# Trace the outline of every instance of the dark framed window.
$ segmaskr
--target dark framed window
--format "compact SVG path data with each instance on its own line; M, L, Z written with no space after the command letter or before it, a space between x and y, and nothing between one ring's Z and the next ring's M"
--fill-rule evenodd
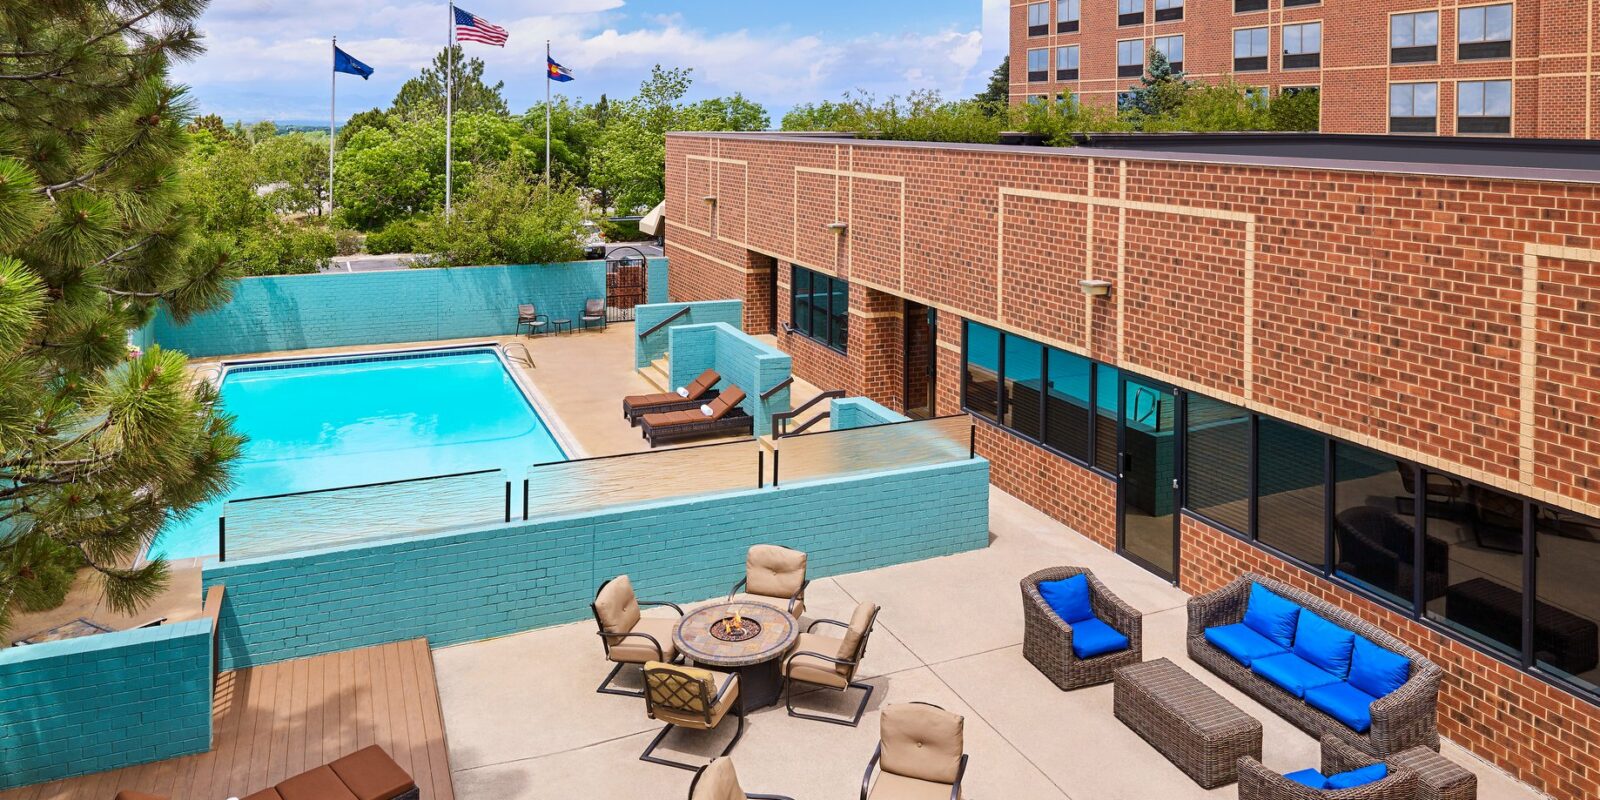
M1283 0L1282 5L1287 8L1319 5L1322 0Z
M847 352L848 304L849 286L846 281L796 265L791 272L791 326L794 331L823 343L840 352Z
M1311 567L1322 568L1326 562L1327 460L1328 439L1321 434L1265 416L1257 415L1254 447L1256 484L1254 491L1256 536L1258 541Z
M1027 78L1029 82L1040 82L1049 80L1049 51L1046 47L1027 50Z
M1044 441L1050 447L1086 463L1091 463L1090 452L1093 374L1095 366L1089 359L1050 347L1047 354L1046 407Z
M1438 61L1438 11L1423 11L1403 14L1395 14L1390 17L1390 62L1396 64L1423 63Z
M1263 11L1268 9L1268 0L1234 0L1234 13L1243 13Z
M1600 519L1542 506L1534 513L1535 597L1533 627L1533 658L1536 666L1595 695L1600 695L1600 657L1596 651L1596 632L1600 627L1600 580L1596 580L1595 564L1600 564Z
M1144 21L1144 14L1145 0L1118 0L1118 26L1141 25Z
M1084 357L968 320L964 325L963 400L966 409L1080 464L1110 470L1116 460L1117 402L1116 370Z
M1462 8L1458 9L1458 60L1494 59L1509 58L1512 53L1513 6L1509 4Z
M1050 31L1050 6L1048 2L1038 2L1027 5L1027 13L1028 35L1031 37L1048 35Z
M1156 37L1153 41L1152 48L1166 57L1171 67L1174 72L1181 72L1184 59L1184 35L1179 35Z
M1094 465L1107 473L1115 474L1119 471L1118 456L1119 401L1121 392L1119 386L1120 370L1113 366L1096 363L1094 376L1095 416L1094 440L1092 444L1094 452Z
M1416 493L1417 471L1415 466L1382 453L1337 440L1334 444L1332 492L1333 575L1407 611L1414 611L1415 551L1417 514ZM1428 595L1443 593L1443 581L1429 580Z
M1267 27L1238 29L1233 32L1233 57L1234 71L1238 72L1267 70L1269 65L1269 48L1270 32Z
M1057 33L1070 33L1079 31L1080 21L1080 0L1057 0Z
M1080 45L1057 47L1056 70L1057 81L1077 80L1079 76L1080 58Z
M1000 420L1001 333L994 329L977 323L967 322L964 327L963 390L963 403L966 409L975 414L996 422Z
M1308 68L1320 67L1322 24L1318 22L1283 25L1281 34L1282 42L1282 65L1285 69Z
M1390 85L1389 102L1390 132L1398 133L1434 133L1437 129L1437 113L1438 85L1434 83L1402 83Z
M1140 39L1119 41L1117 45L1118 49L1118 77L1136 77L1142 75L1144 71L1145 47L1144 40Z
M1001 423L1024 436L1037 441L1042 439L1044 404L1043 392L1045 363L1043 346L1022 337L1006 334L1003 340L1002 384L1003 388Z
M1155 21L1160 22L1181 20L1184 16L1184 0L1155 0Z
M1422 471L1428 493L1425 499L1426 540L1433 545L1424 549L1424 576L1435 576L1446 585L1440 596L1426 598L1425 618L1513 657L1522 653L1523 605L1523 552L1525 516L1529 509L1528 501L1517 496L1436 473Z
M1511 81L1507 80L1489 81L1462 81L1457 83L1457 132L1465 134L1508 134L1511 130Z
M1248 410L1195 393L1186 393L1185 437L1185 507L1248 538L1252 527L1250 510L1251 458L1250 452L1252 415Z

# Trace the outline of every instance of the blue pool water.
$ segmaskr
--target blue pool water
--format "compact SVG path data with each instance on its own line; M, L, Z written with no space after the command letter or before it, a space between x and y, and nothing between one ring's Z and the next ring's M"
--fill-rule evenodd
M217 520L225 500L352 486L500 468L520 477L531 464L563 460L567 456L493 351L480 349L410 354L371 360L324 360L266 367L238 366L227 371L221 387L221 406L236 418L236 429L249 439L234 469L234 487L228 496L168 525L150 548L151 555L177 559L217 554Z

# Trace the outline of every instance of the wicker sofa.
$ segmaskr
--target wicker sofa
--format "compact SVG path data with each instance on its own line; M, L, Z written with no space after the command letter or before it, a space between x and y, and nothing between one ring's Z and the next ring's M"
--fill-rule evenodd
M1259 575L1246 573L1214 592L1192 598L1188 603L1187 650L1190 658L1315 737L1331 734L1380 759L1420 745L1440 749L1436 724L1438 691L1443 670L1416 651L1378 628L1307 593ZM1361 733L1262 677L1206 639L1205 629L1236 624L1244 620L1252 583L1260 586L1410 662L1409 677L1397 689L1370 703L1370 728Z
M1405 767L1390 765L1387 777L1364 785L1343 789L1314 789L1292 780L1262 765L1257 759L1246 756L1238 761L1239 784L1238 791L1239 800L1416 800L1419 781L1417 773ZM1382 762L1351 747L1335 736L1323 736L1321 740L1321 763L1319 771L1323 776L1330 776Z
M1042 569L1021 580L1021 588L1025 626L1023 656L1063 691L1111 682L1117 669L1142 660L1142 614L1111 593L1087 568L1069 566ZM1073 648L1073 628L1050 608L1038 589L1040 583L1061 580L1084 574L1090 588L1090 605L1096 616L1130 640L1127 649L1085 659L1076 657Z

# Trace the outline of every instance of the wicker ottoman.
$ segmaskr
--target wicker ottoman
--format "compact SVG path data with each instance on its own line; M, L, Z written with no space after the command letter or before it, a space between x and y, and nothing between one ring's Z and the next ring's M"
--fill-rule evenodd
M1406 767L1418 773L1420 777L1417 796L1418 800L1475 800L1477 793L1477 780L1474 774L1428 747L1422 746L1404 751L1387 759L1390 764Z
M1168 659L1162 658L1117 669L1114 679L1114 715L1204 788L1211 789L1237 781L1237 760L1246 755L1261 759L1263 731L1262 725Z

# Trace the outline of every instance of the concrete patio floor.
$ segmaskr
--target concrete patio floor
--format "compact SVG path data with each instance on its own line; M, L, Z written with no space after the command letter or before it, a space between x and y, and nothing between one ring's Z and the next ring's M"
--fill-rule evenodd
M970 800L1133 800L1237 797L1236 785L1204 791L1113 716L1110 684L1062 693L1023 659L1019 579L1047 565L1087 565L1119 595L1144 613L1144 658L1169 657L1265 725L1265 764L1282 772L1318 765L1316 741L1187 659L1184 649L1187 595L998 490L991 490L991 547L981 551L817 580L808 589L808 618L847 618L857 601L869 600L883 606L860 676L877 688L861 725L855 729L787 717L781 705L752 714L733 756L746 791L785 794L800 800L858 798L862 774L878 737L878 710L886 703L925 700L965 716L966 750L971 757L963 794ZM591 621L437 650L434 655L458 798L616 798L620 800L666 800L685 797L692 774L637 759L660 725L645 717L644 700L594 693L607 668ZM1479 775L1481 800L1530 800L1542 796L1447 741L1442 752ZM668 738L668 757L690 758L718 752L732 733L732 718L716 733L675 732ZM816 691L797 703L814 711L846 712L859 696ZM650 598L650 586L638 586L641 597ZM638 686L637 671L623 682Z

